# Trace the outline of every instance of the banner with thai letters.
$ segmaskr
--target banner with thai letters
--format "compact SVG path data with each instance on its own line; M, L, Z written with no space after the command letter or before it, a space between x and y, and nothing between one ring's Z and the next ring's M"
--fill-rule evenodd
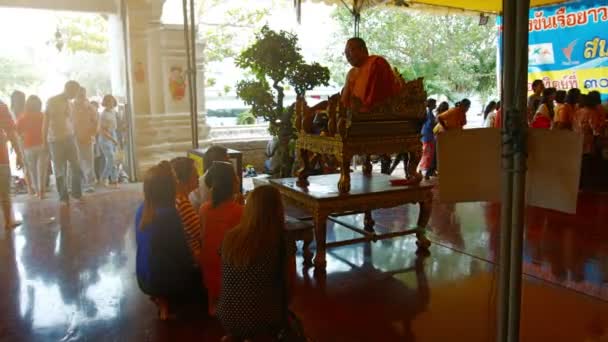
M608 100L608 0L579 0L560 5L531 9L529 16L529 63L528 68L529 92L533 80L542 79L546 87L554 87L560 90L567 90L571 88L579 88L584 92L596 90L602 94L603 100Z

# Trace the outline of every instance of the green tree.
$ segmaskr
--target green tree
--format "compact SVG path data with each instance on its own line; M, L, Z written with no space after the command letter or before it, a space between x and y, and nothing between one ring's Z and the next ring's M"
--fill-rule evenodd
M238 82L236 89L238 97L251 107L251 113L256 117L262 117L269 122L269 130L272 135L277 136L281 142L278 153L281 159L281 170L273 170L276 176L286 177L291 175L293 159L287 148L288 142L295 137L293 123L293 110L284 106L285 88L288 85L292 86L298 97L303 97L306 91L321 85L328 85L330 74L329 69L322 66L317 63L306 64L297 44L298 40L296 35L283 31L276 32L264 26L256 36L255 42L250 46L241 52L236 61L237 66L248 70L254 75L253 79L245 80Z
M101 96L112 93L110 75L111 71L109 62L110 58L109 54L95 54L79 51L66 57L66 64L67 68L63 71L66 78L78 81L87 91L88 96Z
M34 65L23 63L7 57L0 56L0 70L3 70L0 74L0 96L7 101L10 93L16 89L26 89L26 88L37 84L41 82L41 78L37 75L39 74L34 66Z
M81 51L98 54L105 54L108 50L108 18L103 15L64 16L59 18L56 30L51 41L60 51L64 50L74 53Z
M256 120L255 116L249 111L244 111L237 115L237 125L250 125L255 124Z
M260 28L264 20L270 12L270 8L250 8L250 6L243 6L243 2L237 1L213 0L197 0L197 8L199 21L198 34L202 44L204 62L207 63L224 61L227 58L236 57L238 51L239 39L243 40Z
M494 18L485 26L479 26L477 17L449 15L441 16L419 13L411 13L401 10L377 7L365 10L361 15L360 35L366 42L371 53L385 56L393 66L397 68L406 79L425 77L425 85L429 94L444 95L453 101L461 97L476 94L485 97L495 92L496 44L497 35ZM347 39L352 36L352 15L342 7L338 7L333 15L340 28L332 45L342 47ZM341 50L334 49L329 49L328 57L332 62L332 78L339 84L343 84L348 67Z

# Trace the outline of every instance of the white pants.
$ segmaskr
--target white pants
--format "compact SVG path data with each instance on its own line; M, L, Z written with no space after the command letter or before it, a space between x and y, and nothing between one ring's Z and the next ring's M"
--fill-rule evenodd
M78 143L79 150L79 154L80 166L83 176L82 180L83 190L85 191L89 190L93 190L95 187L96 178L94 170L94 147L92 143Z
M42 185L46 183L46 178L48 166L49 159L48 152L41 146L35 146L37 147L28 148L24 149L25 161L26 167L26 171L29 175L31 186L37 193L41 193Z

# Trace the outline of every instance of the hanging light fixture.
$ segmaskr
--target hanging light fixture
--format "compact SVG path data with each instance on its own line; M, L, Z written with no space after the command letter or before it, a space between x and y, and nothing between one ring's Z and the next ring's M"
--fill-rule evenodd
M489 18L489 16L483 13L480 13L479 24L480 26L484 26L488 24Z
M58 27L54 35L55 39L55 46L59 52L61 52L63 48L64 44L62 34L59 29Z

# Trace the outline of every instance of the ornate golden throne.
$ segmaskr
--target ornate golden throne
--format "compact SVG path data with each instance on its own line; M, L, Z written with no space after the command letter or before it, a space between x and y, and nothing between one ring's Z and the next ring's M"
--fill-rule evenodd
M423 78L411 81L406 82L397 96L392 97L364 112L360 111L360 101L354 99L352 108L348 110L340 105L340 95L329 97L327 109L328 122L327 129L318 134L312 134L313 121L315 114L302 97L297 100L295 106L295 125L298 136L296 147L303 167L298 172L297 185L302 187L309 186L307 178L311 173L312 167L319 159L336 158L341 174L337 187L342 194L350 191L350 163L354 155L364 156L363 174L371 177L372 170L371 155L381 155L405 152L410 152L409 175L416 175L412 183L418 183L422 178L416 170L422 151L420 139L420 131L425 119L426 92L424 91Z

